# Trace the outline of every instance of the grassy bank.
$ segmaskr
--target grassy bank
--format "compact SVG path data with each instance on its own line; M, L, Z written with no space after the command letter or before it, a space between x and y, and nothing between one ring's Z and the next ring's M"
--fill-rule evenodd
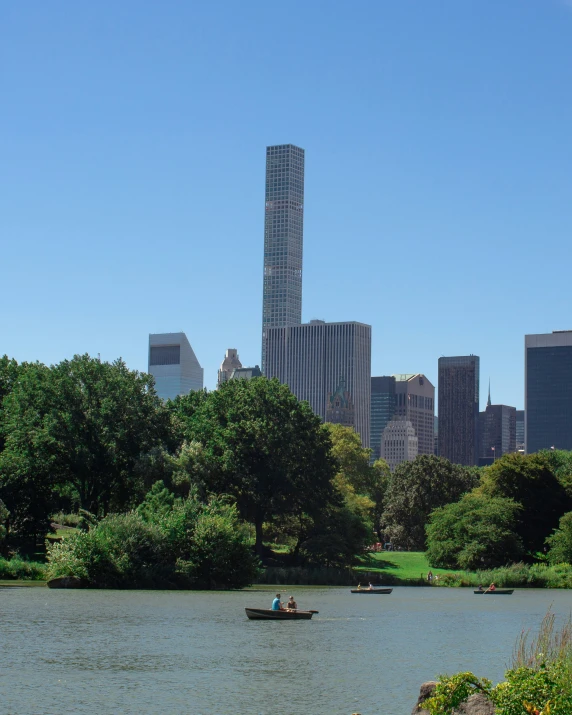
M375 584L415 586L429 586L426 578L428 571L433 571L432 587L477 587L481 584L487 586L493 581L498 587L525 588L572 588L572 565L566 564L551 566L541 563L531 565L520 563L500 568L475 572L457 570L431 569L423 552L383 552L369 555L363 558L361 567L350 569L268 567L257 583L266 584L346 586L370 582Z
M427 572L432 571L434 579L433 584L437 584L444 576L459 575L464 572L444 569L433 569L429 566L424 552L390 552L385 552L369 554L363 561L363 566L359 567L356 571L365 571L379 575L382 582L391 579L391 583L406 585L419 585L427 583Z

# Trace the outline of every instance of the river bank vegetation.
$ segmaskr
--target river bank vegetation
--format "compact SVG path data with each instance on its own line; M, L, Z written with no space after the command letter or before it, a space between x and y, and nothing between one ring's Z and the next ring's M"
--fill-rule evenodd
M494 686L489 680L479 678L470 672L440 677L433 695L420 706L428 710L431 715L450 715L472 695L479 693L494 705L496 715L569 715L572 711L572 621L568 621L556 629L554 614L549 611L543 620L537 635L531 638L529 632L523 632L517 642L509 668L505 674L506 680Z
M152 376L129 370L121 360L109 364L83 354L50 367L0 358L0 556L0 577L19 578L24 572L56 578L73 577L82 584L112 587L236 588L257 580L268 583L278 573L290 575L293 583L337 582L369 571L390 583L423 583L423 572L431 569L439 576L432 585L477 585L490 579L500 584L569 587L572 556L572 453L557 450L530 455L508 454L487 468L464 467L427 454L398 466L392 475L383 459L371 464L369 452L350 428L323 423L282 384L263 378L230 381L217 390L191 393L164 404L156 395ZM419 560L409 573L403 564L392 567L391 557L417 551ZM375 554L382 544L394 550Z

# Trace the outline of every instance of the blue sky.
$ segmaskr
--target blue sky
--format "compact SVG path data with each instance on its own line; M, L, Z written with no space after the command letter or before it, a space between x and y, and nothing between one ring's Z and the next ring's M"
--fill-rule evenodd
M569 255L572 232L572 4L563 0L427 0L293 1L288 3L104 0L94 3L31 0L25 3L0 2L0 259L3 302L0 318L0 353L50 364L84 351L111 360L121 355L132 369L146 370L148 332L185 331L205 371L205 386L212 388L226 348L237 348L244 365L260 362L265 146L291 142L306 149L303 319L359 320L373 326L372 374L423 372L436 384L438 356L474 353L481 356L481 402L491 377L493 402L523 406L524 334L572 328Z

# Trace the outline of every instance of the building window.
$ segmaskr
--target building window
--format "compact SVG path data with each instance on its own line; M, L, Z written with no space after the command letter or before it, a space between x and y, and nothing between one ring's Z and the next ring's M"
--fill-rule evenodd
M171 345L167 346L150 346L150 358L149 362L150 366L163 365L176 365L180 364L180 345Z

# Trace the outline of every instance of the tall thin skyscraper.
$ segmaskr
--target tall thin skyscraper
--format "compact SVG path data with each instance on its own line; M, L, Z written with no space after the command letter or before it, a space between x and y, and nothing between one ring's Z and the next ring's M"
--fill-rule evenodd
M302 276L304 185L304 150L291 144L266 147L266 178L265 201L263 304L262 337L262 372L266 375L266 333L268 328L300 325L302 316Z
M478 456L479 377L480 369L480 360L478 356L440 357L438 363L439 455L456 464L469 465L476 465Z

